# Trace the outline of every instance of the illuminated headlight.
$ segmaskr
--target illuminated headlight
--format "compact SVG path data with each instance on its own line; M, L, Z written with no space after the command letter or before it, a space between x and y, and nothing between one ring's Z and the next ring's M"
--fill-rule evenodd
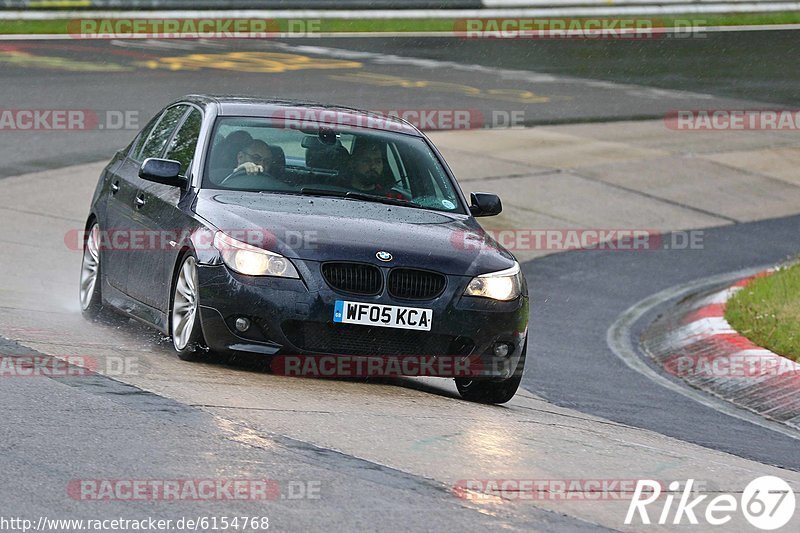
M290 278L299 278L299 275L292 263L282 255L262 249L234 239L219 231L214 236L214 247L219 251L224 262L229 268L241 274L252 276L272 276Z
M503 301L508 301L516 299L521 293L523 284L521 270L520 272L519 264L515 262L514 266L505 270L486 274L473 278L468 285L465 291L465 295L488 298Z

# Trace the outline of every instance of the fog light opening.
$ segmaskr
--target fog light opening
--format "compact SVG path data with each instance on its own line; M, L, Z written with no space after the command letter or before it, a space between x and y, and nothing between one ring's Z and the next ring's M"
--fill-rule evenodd
M251 323L249 319L242 317L236 319L235 326L236 330L242 333L246 332L250 327Z
M507 343L499 342L501 343L495 343L493 349L494 355L498 357L507 357L511 352L511 345Z

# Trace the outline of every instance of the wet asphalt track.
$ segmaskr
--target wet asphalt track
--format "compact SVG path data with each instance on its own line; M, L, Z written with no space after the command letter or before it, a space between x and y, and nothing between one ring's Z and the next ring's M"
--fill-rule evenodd
M797 441L720 413L660 387L626 367L606 345L607 330L624 310L655 292L707 276L778 262L800 249L800 216L706 230L703 250L672 251L664 250L643 253L590 251L557 254L524 264L532 294L531 355L523 386L553 403L769 464L800 471ZM465 94L416 92L401 85L378 89L332 78L329 70L300 70L279 78L225 71L191 70L176 72L134 69L113 73L81 73L59 68L32 68L23 63L2 70L3 88L0 107L90 108L104 110L138 110L144 123L165 102L187 92L213 92L279 94L381 108L442 105L446 100L452 108L524 109L528 117L592 118L658 116L678 103L706 107L748 99L790 105L797 103L781 84L797 84L788 76L772 87L752 84L721 86L715 73L690 83L654 77L659 65L646 72L611 73L607 79L620 83L645 82L668 88L672 86L719 95L705 100L690 96L666 103L646 94L637 99L618 88L606 90L551 81L543 86L553 96L574 89L573 100L552 99L546 104L489 101L480 103ZM0 177L106 158L133 136L133 131L66 133L0 133ZM168 442L170 424L179 423L190 428L197 413L166 420L185 408L134 395L119 406L119 417L143 416L143 420L132 425L88 417L89 429L59 433L74 453L102 456L102 450L85 437L87 431L110 431L119 447L132 446L131 469L144 450L128 443L136 435ZM363 495L350 495L368 501L371 490L380 490L382 501L397 501L395 519L409 507L429 512L437 505L452 505L441 500L441 488L386 476L378 468L365 483L363 465L351 465ZM312 45L469 62L492 63L494 67L525 70L527 65L508 54L505 65L494 48L487 56L476 57L469 42L442 49L425 40L422 45L334 41ZM153 56L178 55L197 51L119 46L98 43L62 44L33 45L39 53L101 63L113 60L124 65ZM436 71L426 67L382 63L374 58L366 60L369 70L413 80L441 76L451 84L454 77L484 89L514 86L513 80L485 77L470 81L468 74ZM321 464L316 451L288 442L276 443L306 464L311 471L291 475L347 484L349 458L343 457ZM23 414L39 399L51 393L46 382L37 390L3 387L4 406ZM543 529L578 528L581 524L566 518L532 511L527 520ZM530 64L530 68L570 75L591 75L584 66ZM295 527L322 528L317 507L292 517ZM10 465L23 473L36 444L24 453L12 452ZM168 454L151 457L158 464L181 459L181 442L177 442ZM41 421L44 428L60 425L57 413ZM797 46L781 38L777 41L785 52ZM224 439L214 435L196 436L203 439L217 439L224 448ZM648 320L642 320L632 331L636 336ZM150 408L160 413L158 419L147 416ZM480 513L474 513L475 525L481 524ZM237 461L247 462L253 458L236 456ZM427 519L410 527L426 527ZM21 509L31 503L19 500Z

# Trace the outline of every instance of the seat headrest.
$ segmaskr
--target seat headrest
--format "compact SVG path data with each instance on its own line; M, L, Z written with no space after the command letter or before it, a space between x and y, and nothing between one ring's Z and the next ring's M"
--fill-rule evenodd
M272 161L270 169L270 173L274 176L280 178L285 174L286 164L286 158L284 150L277 146L269 146L272 153Z

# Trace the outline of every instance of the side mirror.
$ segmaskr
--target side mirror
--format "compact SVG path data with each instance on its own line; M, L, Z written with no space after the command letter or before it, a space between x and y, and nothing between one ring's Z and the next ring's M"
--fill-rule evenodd
M181 165L178 161L156 158L148 158L143 163L139 171L139 177L145 180L170 186L174 186L183 189L187 186L187 181L185 177L180 176Z
M471 199L470 212L475 217L499 215L502 211L502 204L500 199L497 195L488 193L471 193L470 197Z

